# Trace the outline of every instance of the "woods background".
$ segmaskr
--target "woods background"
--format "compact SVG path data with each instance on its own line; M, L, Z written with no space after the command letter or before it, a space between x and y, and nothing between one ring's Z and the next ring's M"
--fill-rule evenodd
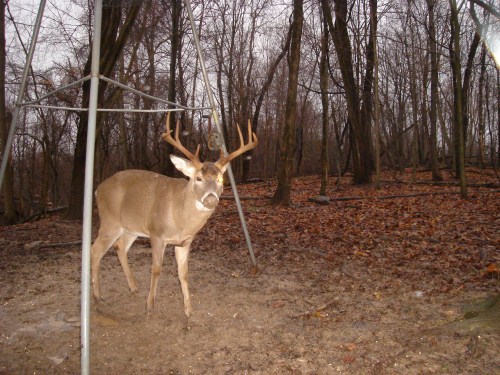
M274 204L290 204L289 192L292 176L320 173L323 178L317 192L324 195L328 176L352 174L354 183L377 183L379 169L431 168L433 179L440 180L442 167L450 169L462 184L462 197L466 197L465 163L496 168L500 162L500 71L493 52L500 38L500 11L495 1L378 0L246 1L194 1L192 6L229 151L239 146L235 124L245 125L249 118L261 143L251 154L232 163L237 180L279 178ZM139 91L188 106L209 105L183 0L104 1L101 73ZM5 223L13 223L49 209L68 206L67 217L80 218L82 208L87 112L31 108L22 110L4 183L2 203ZM66 2L53 1L47 5L26 95L27 102L40 97L62 85L76 81L90 72L93 1L74 0ZM165 113L131 113L101 112L99 116L95 168L96 184L120 169L137 168L173 174L167 145L159 140L165 125ZM0 113L2 147L6 138L38 6L38 1L14 0L2 3L0 59ZM210 111L187 111L177 114L183 125L183 143L193 150L202 143L201 160L216 157L207 147L207 134L215 128L206 116ZM164 108L153 101L100 82L99 108ZM89 88L85 83L44 99L44 104L72 108L87 107Z

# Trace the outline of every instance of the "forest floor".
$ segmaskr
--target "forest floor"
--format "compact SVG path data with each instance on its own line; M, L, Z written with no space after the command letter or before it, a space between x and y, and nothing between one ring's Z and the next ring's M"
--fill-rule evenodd
M149 284L151 259L148 239L137 240L130 252L130 262L140 288L137 297L130 294L115 252L110 250L100 265L105 304L97 305L91 302L90 365L91 374L496 374L500 374L500 277L500 193L498 187L482 185L488 183L499 185L493 170L469 169L469 200L461 200L454 185L409 184L410 174L386 175L381 191L372 186L354 187L346 177L337 189L334 177L330 181L330 205L321 205L308 201L320 190L318 177L297 178L293 183L293 208L272 208L269 199L275 188L275 181L238 185L239 196L255 198L242 201L258 264L258 272L253 272L234 202L225 199L194 242L190 259L190 284L194 315L188 322L184 316L173 251L167 249L153 317L145 315L145 307ZM66 221L56 215L0 230L0 374L76 374L80 372L80 308L81 248L81 223ZM417 175L419 182L430 181L430 173L422 172ZM357 197L351 200L333 200L347 197Z

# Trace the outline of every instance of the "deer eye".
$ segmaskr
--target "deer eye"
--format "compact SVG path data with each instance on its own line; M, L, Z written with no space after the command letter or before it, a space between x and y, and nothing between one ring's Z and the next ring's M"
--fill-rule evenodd
M202 178L198 176L197 178L196 176L196 181L198 182L202 182Z

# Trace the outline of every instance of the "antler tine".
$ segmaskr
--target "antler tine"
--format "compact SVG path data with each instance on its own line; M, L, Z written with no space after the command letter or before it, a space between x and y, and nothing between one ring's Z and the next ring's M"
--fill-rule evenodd
M244 153L254 148L258 145L258 140L256 134L252 132L250 119L248 122L248 143L245 145L242 133L238 124L237 129L240 140L240 146L238 149L227 155L223 155L223 151L221 149L221 156L219 160L215 163L221 167L228 163L235 158Z
M252 132L251 123L250 119L249 118L247 124L249 125L247 126L248 130L248 138L249 140L252 139L252 134L257 140L255 133ZM257 142L258 144L258 141Z
M162 139L166 141L177 149L182 153L192 162L200 166L201 164L199 157L200 145L198 145L196 152L194 155L187 149L181 143L179 138L180 120L177 120L175 134L175 139L173 139L171 135L170 122L170 112L168 112L166 123L166 133L162 133Z
M239 126L239 124L237 124L237 129L240 141L240 148L243 147L244 147L244 141L241 130ZM251 137L248 137L249 141L251 140Z

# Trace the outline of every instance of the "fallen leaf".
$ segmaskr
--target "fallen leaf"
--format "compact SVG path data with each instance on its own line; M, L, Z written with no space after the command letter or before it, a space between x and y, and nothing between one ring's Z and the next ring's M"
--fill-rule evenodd
M358 346L354 343L349 343L345 345L345 348L349 351L354 351L357 347Z
M286 305L286 301L282 300L277 300L272 303L272 307L274 308L278 308L282 307Z
M355 357L352 355L347 355L343 357L342 360L343 363L348 364L353 363L355 361Z

